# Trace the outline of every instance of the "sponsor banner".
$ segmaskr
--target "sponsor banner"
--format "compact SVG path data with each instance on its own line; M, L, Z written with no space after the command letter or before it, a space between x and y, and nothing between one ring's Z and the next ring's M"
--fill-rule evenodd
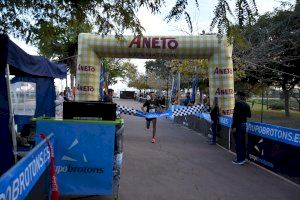
M204 119L209 122L211 122L210 114L208 113L202 112L200 113L194 114L195 116L199 118Z
M253 161L263 165L269 168L274 168L274 164L260 157L252 155L253 154L249 154L249 159L253 160Z
M199 113L200 112L204 112L202 111L206 109L204 107L200 105L192 106L174 106L174 105L169 109L165 111L161 112L157 112L145 113L143 111L137 110L136 109L124 106L118 105L118 111L116 112L123 114L132 115L140 117L149 118L156 118L163 117L172 118L175 116L186 116Z
M232 122L232 118L227 116L220 116L219 119L220 124L227 127L231 127ZM195 114L196 117L204 119L209 122L211 122L210 114L208 113L199 113Z
M113 169L115 128L115 124L100 124L96 123L70 122L42 121L37 121L37 133L42 132L46 134L54 133L55 137L55 163L58 182L59 191L61 195L112 195L113 175Z
M232 124L232 117L224 116L220 116L219 119L220 124L226 127L229 127L230 128Z
M295 146L300 147L300 130L293 129L272 125L255 122L250 122L248 123L247 124L247 133L253 134L262 137L281 142Z
M262 137L256 135L250 134L248 137L248 145L249 159L273 171L281 174L288 178L295 177L292 179L292 180L299 184L300 183L300 179L296 177L300 177L300 148L296 146L291 145Z
M233 71L232 54L233 46L229 44L226 37L221 39L216 35L182 36L128 36L116 37L112 35L103 36L95 34L81 33L78 37L78 57L77 62L79 65L76 72L76 82L79 86L78 95L76 95L76 100L83 101L98 100L99 96L100 66L99 58L103 57L126 58L161 58L188 59L192 59L209 58L208 66L209 80L209 94L212 105L214 97L220 97L219 103L222 115L228 115L232 114L234 106L234 84Z
M152 118L165 117L172 116L172 112L171 110L167 110L163 112L159 112L149 113L144 114L145 118Z
M206 121L211 122L211 118L209 113L201 113L201 118L205 119Z
M48 146L46 141L43 141L33 149L22 159L8 171L0 178L0 200L10 200L12 199L17 200L21 200L25 199L39 179L40 177L50 164L50 154ZM53 134L49 135L49 139L53 146L54 141Z

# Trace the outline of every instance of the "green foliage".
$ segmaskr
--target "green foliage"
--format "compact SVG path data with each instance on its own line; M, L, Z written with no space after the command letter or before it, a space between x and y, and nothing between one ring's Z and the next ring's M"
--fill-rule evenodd
M36 35L36 40L32 42L37 44L34 44L39 47L40 53L49 58L49 59L60 60L68 65L72 74L75 74L76 70L78 42L78 34L82 32L92 32L92 24L84 24L74 19L64 26L55 26L48 22L44 22L41 28L37 30Z
M204 89L204 88L208 86L208 60L206 59L201 59L197 60L191 59L184 59L182 60L171 60L169 65L173 74L176 76L178 75L176 75L179 71L181 74L181 88L191 88L192 84L192 80L195 76L199 78L199 87Z
M181 16L184 12L186 9L187 4L188 6L188 0L177 0L175 4L169 13L166 17L166 18L168 22L172 20L173 19L175 19L177 21L179 20ZM198 3L196 0L197 6L198 8Z
M73 57L77 54L77 38L79 33L84 32L95 32L104 35L111 33L115 33L117 37L123 34L124 30L129 29L135 34L140 35L144 29L141 25L139 20L136 15L136 11L141 7L145 6L153 13L158 12L160 7L163 3L163 0L145 0L141 1L129 0L116 0L112 1L108 0L95 1L69 0L12 0L8 1L4 0L0 0L0 33L9 34L17 38L21 39L38 47L41 53L47 57L57 60L61 60L69 66L72 74L75 74L76 64L76 58Z
M211 31L217 26L219 35L224 35L224 33L227 33L229 28L231 25L230 21L227 16L227 12L231 15L233 16L233 14L227 1L225 0L219 0L218 5L215 7L214 14L215 15L211 23Z
M181 88L190 88L194 77L198 77L200 79L199 84L202 87L206 87L208 82L208 59L196 60L190 59L176 60L172 60L168 61L159 59L155 60L147 61L145 65L146 69L146 74L148 78L148 84L151 88L156 89L167 89L170 85L172 76L177 76L177 73L180 72L182 76L181 77Z
M147 77L145 75L141 75L137 74L137 75L134 79L130 79L128 83L128 87L132 87L137 89L140 90L145 89L149 89L149 87L147 83Z
M244 82L246 81L252 85L259 84L279 86L284 90L292 90L296 84L298 84L300 80L300 71L296 69L300 59L300 15L292 8L286 9L288 10L277 9L272 13L267 13L261 16L253 26L249 26L244 29L242 33L247 40L248 43L246 48L234 48L234 59L235 65L245 70L245 78L240 80ZM294 74L294 76L289 74Z
M270 109L275 110L282 110L286 107L285 106L283 102L276 102L278 103L270 104L269 107Z
M211 23L211 31L216 27L218 28L218 35L220 36L225 35L229 38L235 37L233 38L239 37L239 30L231 25L236 23L229 20L228 14L234 18L238 18L238 28L241 28L246 25L251 24L255 21L255 17L257 14L257 9L256 5L255 0L236 0L235 7L235 12L232 12L227 0L218 0L217 4L214 11L214 17ZM190 15L186 11L187 5L192 1L184 0L177 0L175 4L169 13L166 17L167 21L173 20L178 21L183 14L187 23L191 34L193 31L193 27L191 21ZM196 8L199 8L199 4L197 0L195 0Z
M121 78L123 82L129 82L132 80L136 79L137 71L137 67L133 64L129 62L125 62L120 59L106 58L101 60L105 69L106 80L108 80L108 83L109 85L117 83L117 78Z
M169 78L171 74L170 69L166 60L158 59L154 60L146 61L145 66L146 70L146 74L151 72L155 74L157 76L163 79L167 79Z
M112 1L108 0L99 1L63 0L37 0L33 1L29 0L9 0L11 1L0 0L0 32L5 32L24 39L27 41L34 41L36 38L36 33L46 22L59 27L64 26L74 20L76 20L80 23L93 25L93 30L104 35L113 32L117 34L122 34L125 29L129 29L136 34L141 34L143 29L135 13L139 7L145 6L153 13L158 12L160 7L164 2L160 0L145 0L141 1L129 0L116 0Z

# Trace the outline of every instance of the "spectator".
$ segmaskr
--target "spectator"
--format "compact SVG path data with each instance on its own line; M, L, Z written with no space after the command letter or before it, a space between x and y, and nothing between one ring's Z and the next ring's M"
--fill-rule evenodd
M63 114L63 108L64 96L64 92L60 92L55 101L56 108L55 111L55 116L58 118L62 118Z
M151 98L149 94L147 93L146 97L146 101L151 100Z
M184 106L188 106L189 105L191 100L190 93L191 92L187 92L186 95L185 99L183 100L183 104Z
M210 112L210 108L211 110L210 106L209 97L205 97L203 100L203 105L206 112Z
M73 96L72 92L69 87L66 87L64 91L64 100L67 101L73 101L74 100L74 96Z
M114 90L112 89L108 89L108 93L107 91L108 94L104 96L103 101L108 102L113 102L113 96Z
M164 95L162 95L160 99L160 105L165 106L166 104L166 100Z
M179 92L177 89L174 101L174 104L179 105Z
M75 100L76 94L77 91L75 90L77 90L76 87L72 87L72 90L73 100Z
M195 103L196 102L191 100L189 104L189 106L193 106Z
M251 112L250 107L246 102L245 93L241 92L237 92L236 96L236 101L234 109L232 127L232 133L234 137L235 141L236 157L237 158L232 161L233 164L243 165L246 161L246 126L247 118L251 118Z

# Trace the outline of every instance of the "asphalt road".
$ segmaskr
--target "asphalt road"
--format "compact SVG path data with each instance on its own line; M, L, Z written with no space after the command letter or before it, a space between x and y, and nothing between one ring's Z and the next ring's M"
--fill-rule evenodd
M300 188L293 185L254 165L248 163L243 166L237 166L230 163L234 156L225 150L217 146L208 145L205 138L200 134L174 123L166 119L159 119L157 133L158 141L154 145L150 141L150 137L145 129L145 120L137 117L124 115L125 123L124 158L121 177L120 196L120 200L132 200L136 199L151 200L225 200L256 199L271 200L300 199ZM130 106L140 109L141 104L127 100L118 100L118 104Z
M121 178L120 191L120 200L242 200L300 200L300 188L252 164L247 163L243 166L237 166L230 163L234 157L232 154L218 146L211 146L206 143L206 139L201 134L174 123L166 119L158 119L157 143L151 144L151 135L147 134L145 127L145 119L132 116L124 115L125 122L124 143L124 155ZM116 99L117 104L133 107L140 109L141 104L133 101ZM110 198L94 197L85 199L102 200Z

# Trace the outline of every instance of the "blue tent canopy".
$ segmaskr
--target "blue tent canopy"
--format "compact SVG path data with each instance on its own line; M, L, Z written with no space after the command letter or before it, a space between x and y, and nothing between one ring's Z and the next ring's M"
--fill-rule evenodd
M7 38L8 40L6 47L7 51L7 63L23 72L27 73L31 75L42 76L46 77L59 78L66 78L67 68L65 65L61 64L56 64L51 62L47 59L42 56L33 56L28 54L19 47L13 42ZM1 43L1 48L3 48L2 45Z
M0 156L1 160L0 171L0 175L6 172L14 163L13 149L11 135L9 129L9 113L8 100L7 87L5 75L5 69L7 64L10 64L11 75L15 75L18 77L13 80L13 82L21 81L32 82L36 83L36 109L34 117L38 117L43 115L51 117L55 116L55 97L54 78L66 78L67 73L67 69L66 65L53 63L41 56L33 56L28 54L9 39L7 35L0 35L0 46L1 50L0 55Z

